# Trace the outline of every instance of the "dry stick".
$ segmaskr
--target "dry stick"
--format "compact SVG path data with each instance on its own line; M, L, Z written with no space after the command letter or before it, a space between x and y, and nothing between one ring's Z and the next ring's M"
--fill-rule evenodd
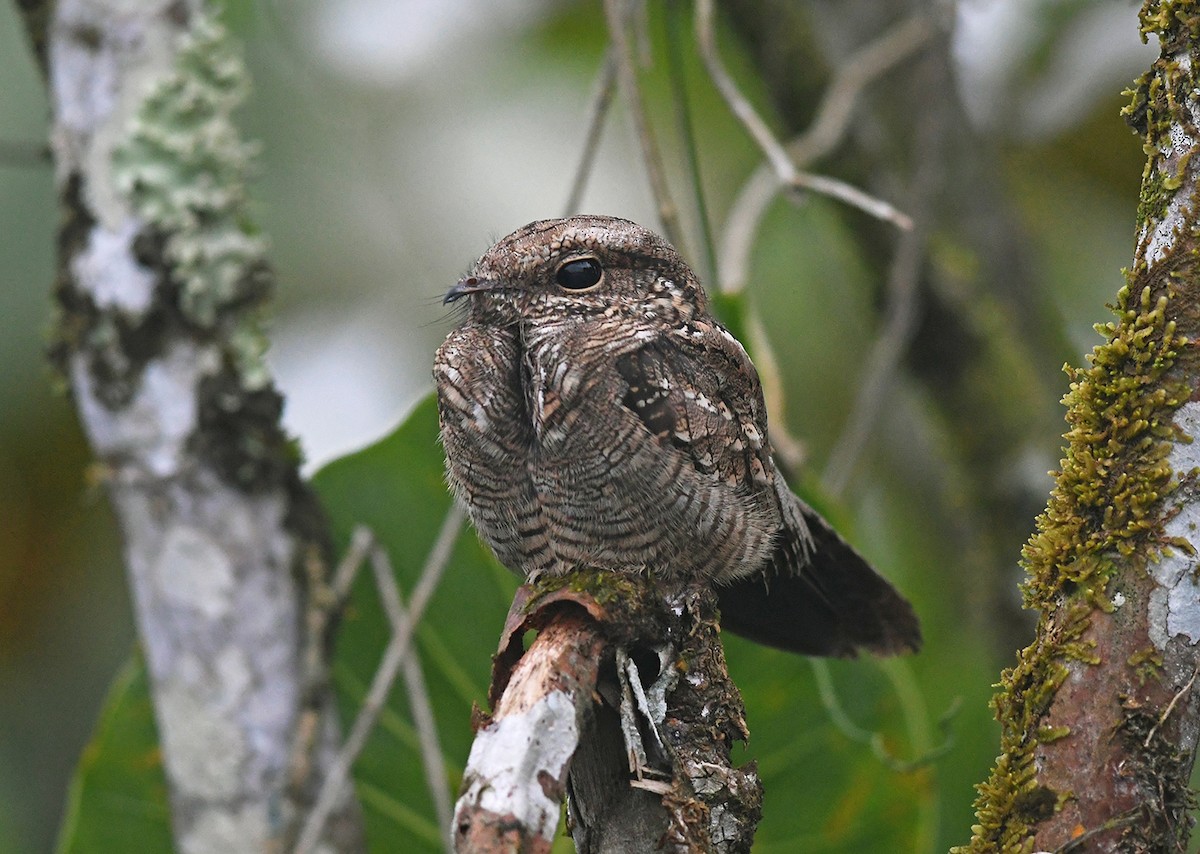
M350 544L329 582L325 581L324 562L314 557L306 562L310 592L306 609L306 629L303 655L307 691L315 695L329 684L329 663L326 656L328 629L335 615L341 613L358 570L369 554L375 542L372 532L364 526L359 526L353 531ZM304 792L315 769L313 754L321 720L320 709L307 704L298 723L289 761L289 786L294 793Z
M787 144L787 151L793 163L806 165L831 152L844 136L860 94L872 82L927 43L935 31L925 13L918 13L890 29L856 53L839 67L822 97L815 118L808 129Z
M678 136L682 145L700 232L703 266L702 280L709 281L716 275L716 248L700 166L698 148L687 86L681 42L686 12L676 0L668 0L666 7L666 47L667 63Z
M611 45L606 51L596 82L588 113L589 118L584 147L571 187L564 215L569 216L580 212L580 207L587 182L595 165L595 160L602 131L611 106L615 89L616 64Z
M420 744L427 785L434 803L438 824L442 831L443 844L448 853L453 850L448 836L453 816L451 795L446 773L446 763L440 743L433 709L418 656L405 656L403 671L409 701Z
M438 737L435 718L423 675L419 657L415 655L404 655L402 659L403 672L414 722L418 736L427 783L434 804L439 826L444 830L444 846L450 851L448 831L452 817L449 792L445 772L445 765ZM393 641L413 631L412 620L404 606L391 564L386 552L377 546L372 552L371 561L383 606L393 633Z
M882 406L886 390L898 364L915 330L916 321L917 287L925 245L923 228L903 233L891 263L886 287L887 303L884 327L874 343L866 361L863 381L859 388L851 415L827 461L822 480L831 497L838 497L845 489Z
M918 284L924 255L927 212L937 179L939 142L943 135L942 111L936 109L926 113L919 121L916 150L921 153L912 179L909 203L922 226L902 234L890 266L886 288L887 301L883 328L873 345L865 364L864 379L859 388L851 414L827 462L823 477L824 486L835 496L840 495L848 484L856 462L878 418L887 388L916 329L917 317Z
M786 145L786 155L792 164L802 167L831 151L843 137L860 94L868 85L926 43L932 34L932 27L923 15L918 15L896 26L855 54L838 68L831 83L824 93L813 124ZM725 293L737 293L743 289L747 280L751 250L762 217L780 189L779 178L769 165L763 165L748 179L731 207L723 235L719 287Z
M640 88L626 26L626 0L605 0L604 5L606 19L615 60L617 85L628 106L639 140L648 177L667 239L686 257L687 253L678 211L671 197L660 152L653 134Z
M452 548L461 528L464 516L461 508L455 505L447 514L412 594L407 622L403 631L393 635L374 677L359 713L342 747L330 768L321 790L294 849L294 854L309 854L318 842L325 823L342 790L347 783L351 766L372 731L411 644L413 633L448 563Z
M803 166L832 149L845 134L856 101L865 87L926 42L933 30L923 16L915 16L892 29L854 55L838 69L823 97L812 127L789 142L785 159ZM769 165L763 165L748 179L731 207L724 230L719 258L717 287L722 293L735 294L743 291L748 280L751 254L763 215L781 188L779 176ZM804 456L802 443L787 431L782 393L772 348L760 323L752 313L749 321L752 343L762 379L775 450L785 465L798 468ZM711 2L706 10L697 5L697 35L703 55L715 65L716 73L731 87L735 103L744 104L765 131L764 126L729 78L716 53L712 33Z
M1143 744L1143 748L1148 748L1155 734L1170 715L1173 710L1180 699L1190 691L1197 678L1200 673L1200 665L1198 665L1188 682L1174 695L1159 719L1149 732Z
M695 23L699 52L714 83L727 104L762 151L781 186L810 190L832 197L862 210L872 216L892 223L904 230L912 228L911 219L892 205L842 181L833 178L802 172L795 165L787 152L739 89L725 68L716 49L713 27L713 0L697 0Z

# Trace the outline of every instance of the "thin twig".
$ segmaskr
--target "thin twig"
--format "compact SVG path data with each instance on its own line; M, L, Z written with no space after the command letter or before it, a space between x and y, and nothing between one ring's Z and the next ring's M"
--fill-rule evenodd
M934 31L926 17L919 14L896 26L852 56L838 68L823 96L812 125L788 143L783 156L799 170L834 149L844 136L859 97L866 87L927 42ZM771 165L763 165L751 175L731 206L723 235L718 287L725 293L736 293L743 289L748 276L749 260L762 217L783 185ZM712 56L739 99L745 101L720 64L713 42ZM707 38L712 42L711 20L709 20ZM698 3L697 17L702 11ZM698 37L702 22L698 21Z
M438 823L448 852L452 850L449 840L449 832L453 816L451 793L446 773L446 761L440 745L434 714L418 656L406 656L404 663L404 675L410 707L420 743L427 784L433 801Z
M294 794L308 791L310 779L316 769L313 754L325 709L316 700L327 695L330 680L330 669L327 653L330 627L343 609L353 581L375 542L372 532L364 526L357 526L353 533L350 544L331 578L327 579L325 562L315 550L304 561L308 579L308 593L305 618L306 629L302 657L306 699L297 722L289 760L289 788Z
M616 63L611 45L606 51L597 78L590 106L588 112L589 118L583 151L571 187L564 216L570 216L579 212L586 186L594 167L600 139L612 102L615 90L616 74Z
M845 134L861 93L867 86L927 43L935 30L924 12L916 14L895 26L854 54L836 70L832 80L824 92L814 120L805 131L787 143L786 150L792 162L802 168L833 151Z
M1200 673L1200 666L1198 666L1188 681L1173 697L1159 719L1149 732L1144 742L1143 747L1148 748L1154 735L1170 715L1176 705L1181 698L1190 691L1197 678Z
M647 175L666 237L684 257L688 257L678 210L671 196L661 155L651 127L649 118L639 85L632 50L627 33L626 14L627 0L605 0L604 5L606 20L616 63L617 84L630 112L641 147Z
M940 164L939 154L943 132L943 113L935 108L923 116L918 127L916 150L920 153L909 193L909 204L921 226L901 235L890 265L885 291L887 300L883 326L865 362L864 375L846 426L830 454L822 479L825 487L835 498L843 492L881 411L886 393L904 353L916 330L918 290L922 264L925 256L926 216Z
M827 662L819 659L808 659L816 680L820 700L836 729L852 741L869 746L875 759L891 770L901 773L909 773L934 761L949 752L954 747L954 740L949 731L952 718L957 714L960 702L957 698L938 722L944 737L942 743L909 760L902 759L888 750L882 733L863 729L851 720L842 707L836 692Z
M710 281L716 274L716 256L715 243L700 168L698 148L687 85L681 42L682 21L685 13L680 0L669 0L666 4L666 32L668 71L679 137L682 143L700 227L704 268L701 272L701 280Z
M801 172L792 161L788 153L739 89L725 68L716 49L713 25L713 0L697 0L695 18L696 33L700 54L713 81L726 103L759 147L782 186L809 190L830 196L862 210L872 216L891 223L904 231L912 227L911 219L892 205L838 179Z
M336 568L330 584L330 592L333 598L333 609L327 612L329 615L339 612L349 596L351 587L359 569L378 542L371 529L360 524L353 531L349 548Z
M758 236L762 219L771 203L778 194L780 187L774 173L764 165L755 170L739 192L729 209L718 255L719 260L717 288L725 294L738 294L744 290L748 281L752 251Z
M376 672L358 715L337 756L331 764L316 801L306 820L293 854L309 854L317 844L326 822L347 783L351 766L372 731L402 664L410 649L413 634L446 567L464 519L462 509L455 505L447 514L412 594L407 622L403 630L393 635Z
M1096 836L1131 826L1144 818L1147 808L1145 804L1139 804L1088 830L1058 847L1054 850L1054 854L1074 854L1088 850L1088 846Z
M906 232L902 235L891 263L886 287L887 303L883 328L874 342L864 366L864 380L860 386L847 424L830 454L822 478L822 483L831 497L840 497L848 484L856 463L876 422L888 388L901 358L911 339L916 325L917 286L924 253L924 229Z
M413 720L418 736L427 783L448 854L450 850L449 829L452 818L451 801L445 771L445 764L438 736L435 718L418 655L402 655L402 667ZM371 561L382 603L393 633L392 645L396 644L396 639L412 633L413 629L411 618L404 606L390 561L385 550L377 546L372 552Z

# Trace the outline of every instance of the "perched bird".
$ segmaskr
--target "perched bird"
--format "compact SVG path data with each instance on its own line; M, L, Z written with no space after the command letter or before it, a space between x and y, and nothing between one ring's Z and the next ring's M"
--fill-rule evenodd
M852 656L861 648L881 655L914 651L920 646L920 627L910 604L833 530L824 519L789 490L772 457L762 391L756 371L743 347L711 314L701 284L673 247L654 233L627 220L591 215L533 222L497 242L445 296L446 304L467 300L465 316L436 352L434 370L449 483L483 539L507 567L528 578L587 566L712 582L717 592L723 627L761 643L809 655Z

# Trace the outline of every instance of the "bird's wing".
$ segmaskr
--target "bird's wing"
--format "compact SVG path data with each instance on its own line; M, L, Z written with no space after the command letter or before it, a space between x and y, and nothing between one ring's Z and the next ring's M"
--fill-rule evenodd
M853 656L862 648L881 655L915 651L920 645L919 625L910 604L814 510L792 493L774 465L767 433L766 411L758 375L743 347L723 328L715 324L659 337L619 356L616 369L629 388L621 401L663 443L683 451L698 472L723 481L742 494L753 494L776 509L780 522L769 558L717 588L724 627L759 642L808 655Z
M619 356L615 366L627 389L621 401L664 445L672 446L684 453L697 471L744 494L760 492L772 502L775 474L766 433L766 413L757 373L744 349L731 334L716 324L696 324L688 332L671 331Z

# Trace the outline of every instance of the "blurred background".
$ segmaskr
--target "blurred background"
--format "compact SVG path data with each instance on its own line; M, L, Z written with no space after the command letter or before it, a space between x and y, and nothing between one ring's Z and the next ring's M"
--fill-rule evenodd
M898 232L824 198L771 205L754 242L747 289L779 361L787 429L804 444L803 479L853 531L853 540L913 597L925 621L928 650L913 666L934 718L959 698L955 747L941 766L940 839L966 841L974 792L999 748L986 701L999 671L1031 634L1031 619L1019 611L1019 550L1043 504L1061 453L1063 362L1080 365L1130 260L1142 152L1119 115L1123 90L1158 54L1139 41L1133 0L964 0L932 4L953 38L934 36L933 60L901 63L860 100L845 141L813 168L845 178L919 216L927 240L899 366L881 386L876 418L864 421L857 395L877 373L868 356L897 305L886 285ZM263 143L254 195L279 276L271 359L310 470L389 431L430 387L430 356L451 322L439 297L492 241L530 220L563 214L584 141L607 36L599 3L540 0L229 0L225 19L243 42L254 89L241 115L246 135ZM42 155L49 107L12 3L0 13L0 852L44 852L53 842L68 782L114 671L135 643L114 519L89 475L89 457L68 401L43 356L51 306L56 218L52 168ZM913 4L881 0L719 3L721 51L739 82L781 137L806 127L833 69L875 35L910 14ZM677 3L685 28L681 61L718 265L731 203L762 158L709 83L689 35L691 5ZM658 225L630 118L617 100L581 208ZM710 275L662 46L665 4L650 3L646 91L696 266ZM866 424L860 454L847 449L848 426Z

